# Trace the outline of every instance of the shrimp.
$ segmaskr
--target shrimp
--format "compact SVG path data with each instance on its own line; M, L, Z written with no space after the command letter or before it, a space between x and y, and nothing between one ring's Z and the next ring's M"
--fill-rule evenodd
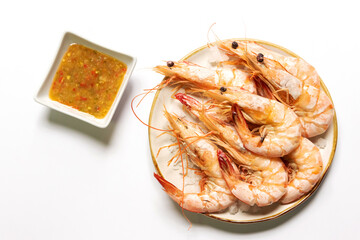
M232 69L228 68L223 68L214 70L207 68L185 61L178 62L172 62L166 66L155 66L153 70L168 77L172 77L176 78L178 82L184 81L193 85L203 88L214 89L218 89L225 86L233 86L240 87L252 93L256 93L256 86L250 75L242 70L235 68Z
M255 75L259 75L265 77L265 82L270 83L277 90L282 90L286 89L294 101L292 104L302 108L311 109L314 107L320 88L320 78L314 68L303 60L299 58L288 57L269 50L253 42L249 41L235 42L239 47L233 48L233 41L228 40L226 41L218 41L219 48L227 54L241 59L245 64ZM306 102L304 98L302 95L306 95ZM300 96L303 99L299 99Z
M200 102L193 98L188 95L182 93L178 93L174 96L185 106L186 106L187 110L194 115L204 124L206 128L217 133L222 140L227 142L231 146L240 151L245 151L243 144L234 127L229 122L233 120L226 117L224 117L223 110L218 107L207 108L205 113L204 106Z
M286 56L269 50L251 41L241 42L236 42L237 48L232 47L233 42L229 40L227 41L218 41L219 48L223 50L226 54L237 57L244 61L246 66L253 71L253 74L257 75L272 88L275 94L281 102L285 103L291 106L300 118L303 129L302 133L304 137L311 137L324 133L331 123L334 112L332 103L320 87L320 78L315 69L315 68L302 59ZM309 130L309 125L312 126L314 122L318 126Z
M252 157L251 165L247 168L239 168L243 171L239 171L225 154L220 150L218 150L218 158L223 176L232 193L241 201L251 206L256 205L260 207L271 205L273 203L278 201L286 192L286 184L288 180L288 176L283 163L280 158L270 158L266 159L262 157L254 155Z
M201 182L201 193L185 193L177 188L172 184L159 175L155 174L155 177L163 187L166 193L183 208L192 212L207 213L218 212L227 208L234 203L236 199L229 190L222 176L217 156L217 152L218 148L208 139L203 137L204 135L199 127L197 127L189 122L174 115L169 113L165 109L165 115L174 131L179 137L181 140L193 162L206 176L205 180Z
M236 176L230 176L225 174L223 169L223 175L229 187L234 195L240 200L250 205L267 206L279 200L286 191L285 186L287 182L287 173L285 170L285 166L280 158L267 158L256 155L248 151L242 149L236 144L239 137L234 127L216 119L216 115L205 114L201 105L198 101L185 94L179 93L174 96L185 105L189 111L198 117L205 125L209 130L218 132L218 134L221 140L213 138L214 143L227 151L232 157L234 162L238 163L243 173L241 176L242 180L236 179ZM227 168L237 170L236 166L232 166L231 164L226 164ZM226 155L220 150L218 150L218 158ZM244 191L240 190L246 186ZM261 185L265 185L267 187L259 186ZM212 119L207 119L211 116ZM236 184L238 188L234 187ZM268 173L274 171L270 174Z
M288 107L274 100L268 99L257 95L251 94L243 90L227 88L227 91L208 90L206 91L193 89L193 91L203 92L204 95L211 97L219 101L230 101L233 105L233 109L232 111L236 129L245 147L249 150L262 156L275 157L281 157L288 154L299 145L301 133L301 126L300 121L296 114ZM254 124L261 125L260 130L260 136L253 134L249 129L246 123L240 108L246 114L247 120Z
M332 122L333 117L334 113L334 106L328 96L321 90L317 104L313 111L303 111L299 109L294 111L299 117L300 121L302 125L302 136L308 138L316 136L325 132L329 127Z
M283 158L287 165L289 173L289 181L286 194L282 197L281 202L285 204L298 200L302 196L310 191L315 185L321 177L323 165L321 155L319 150L311 141L306 138L302 138L299 147L292 152L288 155Z
M217 42L220 49L224 51L226 54L239 57L248 64L261 72L261 68L267 67L271 69L280 69L284 70L301 81L314 87L319 88L320 86L320 78L314 67L301 58L288 56L272 51L252 41L244 41L236 42L239 46L235 48L232 46L234 41L230 40L222 41L221 40ZM259 61L258 56L259 53L262 53L263 61Z

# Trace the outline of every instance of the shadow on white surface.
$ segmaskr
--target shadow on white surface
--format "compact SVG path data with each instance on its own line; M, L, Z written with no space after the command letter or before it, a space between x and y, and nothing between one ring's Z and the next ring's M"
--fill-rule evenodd
M111 140L117 124L118 120L122 114L123 110L128 107L126 104L131 97L132 82L131 78L126 88L118 106L115 112L112 120L107 128L99 128L85 122L62 113L51 109L48 116L48 121L51 123L63 126L74 131L80 132L96 140L105 145L109 144Z
M185 213L189 219L193 223L193 227L196 227L196 225L201 225L205 224L223 231L237 233L249 233L265 231L276 227L290 220L307 206L311 201L314 196L313 195L310 199L293 210L275 219L262 222L254 223L240 224L223 222L209 217L205 215L197 214L190 212Z

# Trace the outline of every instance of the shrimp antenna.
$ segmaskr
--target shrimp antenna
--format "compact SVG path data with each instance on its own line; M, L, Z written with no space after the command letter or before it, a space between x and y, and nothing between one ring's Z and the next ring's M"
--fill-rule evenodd
M244 37L246 41L247 39L247 30L245 21L242 15L241 17L241 21L243 25L244 31Z
M208 48L210 44L211 46L210 41L210 36L209 38L210 31L215 35L213 31L212 30L213 26L217 23L214 22L209 28L209 29L207 33L208 46Z
M212 29L213 27L216 23L217 22L213 23L210 27L208 31L207 36L208 44L207 42L208 47L212 47L213 45L211 43L209 35L210 35L210 31L211 31L215 38L216 42L220 40L220 39L215 33Z
M143 97L137 105L136 107L138 107L142 100L151 92L156 89L157 86L152 89L151 89L146 92L141 93L137 95L132 99L131 104L131 109L135 117L144 125L152 129L165 132L170 132L174 130L169 130L156 128L151 126L143 121L136 113L134 107L134 103L135 99L143 95L144 95Z

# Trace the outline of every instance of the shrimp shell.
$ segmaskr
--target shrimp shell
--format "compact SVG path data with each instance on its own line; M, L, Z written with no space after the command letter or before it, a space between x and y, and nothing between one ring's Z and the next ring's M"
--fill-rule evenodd
M185 94L179 93L174 96L183 103L187 108L191 112L201 120L209 130L215 130L220 139L213 138L213 142L228 152L233 157L233 161L237 163L241 166L248 169L252 173L247 176L248 181L240 180L235 177L239 174L236 167L225 159L226 155L220 150L218 150L218 156L224 179L234 195L240 200L249 205L267 206L279 200L286 191L284 186L287 182L287 173L285 170L285 166L280 158L268 158L256 155L255 154L240 148L237 145L239 137L233 126L222 123L216 119L216 115L212 116L213 120L208 119L207 113L202 110L204 109L198 101ZM249 184L254 178L262 182L254 187L255 182Z
M174 65L170 67L161 65L154 67L154 71L155 71L168 77L174 77L175 80L174 83L183 81L201 88L208 89L218 89L221 87L227 86L240 87L252 93L256 93L256 86L250 75L242 70L235 68L222 68L214 70L204 67L185 61L181 61L179 62L174 62Z
M306 138L302 138L299 147L292 152L288 155L283 158L288 164L289 171L293 173L294 177L290 178L290 181L288 185L286 194L282 197L281 202L285 204L292 202L298 199L302 196L310 191L315 185L321 177L323 166L321 155L319 150L311 141Z
M260 207L271 205L272 203L276 202L287 192L285 187L288 180L288 176L283 163L280 158L267 159L254 156L251 166L248 168L256 170L253 178L244 179L237 168L233 165L228 157L222 152L218 150L218 157L223 176L233 194L241 201L251 206L256 205Z
M219 40L217 43L226 54L237 57L246 62L246 66L256 75L260 75L260 79L274 87L277 91L282 90L276 93L279 100L291 106L299 117L303 128L302 132L302 136L307 137L312 137L321 134L326 131L330 124L334 114L333 105L330 99L325 96L326 95L320 87L321 80L314 67L309 64L301 58L286 56L267 49L252 41L243 41L238 43L239 47L235 49L231 47L232 42L228 40L224 41ZM263 54L263 60L258 62L257 58L259 53ZM288 93L292 97L288 100ZM287 92L280 92L285 90Z
M177 93L175 96L186 108L189 112L196 116L205 126L208 130L216 132L214 133L219 136L222 140L227 142L230 145L236 149L241 151L245 151L244 146L233 125L223 120L224 117L221 109L217 108L212 108L211 111L205 108L200 102L193 98L188 95L181 93Z
M219 101L228 101L232 103L234 110L233 112L235 127L246 149L263 156L274 157L281 157L288 154L292 151L299 145L301 133L301 127L299 118L296 115L290 108L274 100L269 99L240 90L235 90L228 88L226 92L221 92L214 90L202 91L205 95L214 98ZM248 120L254 124L263 125L265 135L261 136L256 136L250 132L240 110L244 111L249 118Z
M203 134L201 130L185 120L180 118L173 114L168 113L165 109L165 115L174 131L182 141L183 144L187 149L189 155L194 164L199 167L206 176L202 184L200 193L185 193L177 188L172 184L157 174L154 174L155 177L163 187L166 193L184 209L194 212L209 213L222 211L234 203L236 198L230 192L222 176L220 167L217 158L217 148L209 139L202 137Z

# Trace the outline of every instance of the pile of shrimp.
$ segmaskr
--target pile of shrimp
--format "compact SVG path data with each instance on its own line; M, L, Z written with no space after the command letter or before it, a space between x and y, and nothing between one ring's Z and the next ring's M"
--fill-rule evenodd
M308 138L323 134L329 127L333 118L334 110L332 102L320 87L320 78L314 68L302 59L283 55L268 49L252 41L218 40L208 46L226 56L218 61L216 69L211 69L186 61L173 62L169 61L164 65L154 67L154 71L165 76L164 81L157 87L174 86L173 100L183 104L183 110L190 119L168 111L164 106L164 115L169 123L168 133L176 137L177 141L174 145L178 146L177 159L184 157L196 166L201 179L198 183L200 187L200 192L184 192L158 174L154 174L166 193L184 209L200 213L217 213L225 210L239 200L250 206L264 207L274 203L287 204L298 200L312 190L322 176L323 164L320 151Z

